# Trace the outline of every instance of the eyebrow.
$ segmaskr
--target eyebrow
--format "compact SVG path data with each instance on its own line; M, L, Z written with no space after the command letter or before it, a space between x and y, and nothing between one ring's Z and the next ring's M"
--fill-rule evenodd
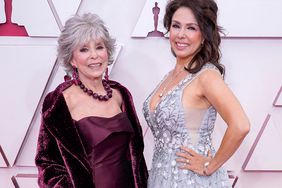
M188 23L184 25L189 26L194 25L199 27L200 26L196 23ZM172 20L172 23L181 24L180 22L176 20Z

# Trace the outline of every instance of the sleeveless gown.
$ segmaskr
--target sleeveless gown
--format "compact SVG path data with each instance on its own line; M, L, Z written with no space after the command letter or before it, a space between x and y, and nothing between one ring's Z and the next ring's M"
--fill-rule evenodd
M150 111L150 103L151 97L155 91L153 91L145 101L143 107L143 112L146 120L153 134L155 144L151 170L149 173L148 188L231 188L227 172L223 167L220 168L210 176L201 176L189 170L183 170L178 168L179 164L175 160L177 157L175 153L180 150L179 146L185 146L192 149L198 153L207 156L208 150L214 155L216 152L212 145L212 141L211 136L213 131L217 113L214 107L212 106L207 109L184 109L182 105L182 95L184 88L192 82L194 78L201 74L204 70L209 69L218 70L213 64L207 64L197 74L190 74L186 77L174 88L164 96L156 107L154 111Z
M123 112L109 118L92 116L83 118L75 122L87 154L89 163L90 163L92 170L93 181L96 188L129 188L134 187L133 180L133 176L131 168L129 153L129 146L130 136L132 135L133 131L131 124L125 112Z

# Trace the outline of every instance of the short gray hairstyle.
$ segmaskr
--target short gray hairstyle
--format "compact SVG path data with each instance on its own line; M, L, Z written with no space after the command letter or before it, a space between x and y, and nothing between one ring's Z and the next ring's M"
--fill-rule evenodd
M105 24L101 18L97 15L92 13L85 13L81 15L75 15L68 19L65 24L59 37L58 42L57 57L59 62L62 62L68 73L73 71L70 62L72 58L73 52L78 46L81 46L87 43L92 39L96 40L101 38L104 42L106 47L109 58L109 64L113 63L113 55L115 48L115 39L111 38L111 37Z

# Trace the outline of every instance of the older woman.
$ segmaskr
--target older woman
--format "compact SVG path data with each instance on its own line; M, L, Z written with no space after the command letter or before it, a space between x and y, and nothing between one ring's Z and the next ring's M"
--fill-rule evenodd
M239 102L223 80L224 68L220 63L220 53L219 49L220 41L220 28L217 24L217 6L214 0L173 0L168 3L164 18L164 25L169 34L170 47L176 59L175 68L168 73L155 90L144 103L144 111L145 117L152 131L155 138L155 146L152 167L149 177L148 188L201 188L223 188L231 187L226 170L222 166L236 151L247 134L250 126L246 115ZM212 145L212 133L214 129L217 111L225 121L228 126L217 152Z
M72 73L72 78L59 85L55 90L47 95L44 101L42 111L42 122L39 135L37 152L35 161L39 171L39 187L89 188L93 187L100 188L129 188L133 187L137 188L146 187L147 177L147 171L145 161L143 155L143 143L142 130L135 112L131 95L127 89L118 83L103 78L108 65L112 60L115 40L111 38L102 20L95 14L88 13L81 16L77 15L68 19L58 41L58 60L62 61L68 72Z

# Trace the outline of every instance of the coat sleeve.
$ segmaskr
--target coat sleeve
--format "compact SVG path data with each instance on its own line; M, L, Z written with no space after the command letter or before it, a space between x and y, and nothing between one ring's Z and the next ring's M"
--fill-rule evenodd
M45 126L44 121L42 117L37 146L37 150L35 158L35 163L38 169L38 183L40 188L66 188L66 187L70 188L74 187L70 177L60 153L60 151L56 139L53 137ZM44 103L43 106L44 109ZM45 101L46 103L46 98Z
M65 187L71 188L73 186L71 182L71 178L69 176L63 161L60 155L60 153L55 140L45 127L43 122L42 122L39 135L38 142L37 151L35 159L36 166L38 167L38 183L41 188L50 187L58 188Z

